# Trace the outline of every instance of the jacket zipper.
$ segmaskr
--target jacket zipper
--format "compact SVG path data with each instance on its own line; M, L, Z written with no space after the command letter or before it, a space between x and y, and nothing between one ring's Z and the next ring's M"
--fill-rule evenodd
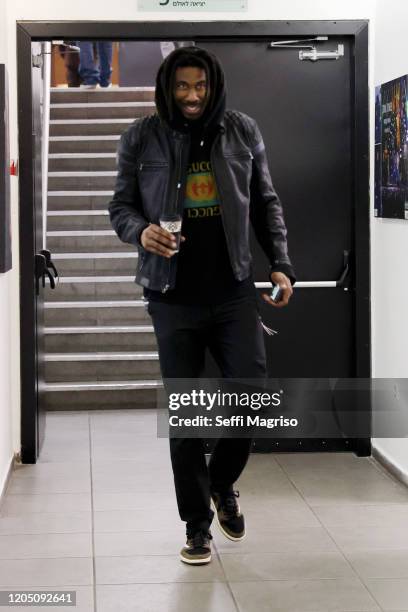
M180 145L178 158L177 179L176 193L175 204L175 213L177 213L179 208L179 198L181 190L182 180L181 182L182 162L182 150L183 146L181 142ZM162 290L162 293L166 293L170 286L169 281L170 277L171 259L170 257L168 260L168 267L167 280Z
M211 150L210 155L212 170L217 191L218 195L220 199L220 210L222 223L226 240L227 248L231 265L233 268L233 263L232 259L230 243L229 242L228 233L226 229L224 218L222 202L222 193L219 187L219 183L217 179L216 166L214 163L214 155L213 155L216 142L217 142L221 134L217 134L217 135L213 142Z

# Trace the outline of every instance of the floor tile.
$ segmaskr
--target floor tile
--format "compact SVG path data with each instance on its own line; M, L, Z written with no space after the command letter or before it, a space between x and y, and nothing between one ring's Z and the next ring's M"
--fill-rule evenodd
M389 579L385 580L375 579L367 579L365 582L370 591L383 609L391 611L400 611L406 609L408 602L408 579Z
M185 529L181 522L171 530L157 531L159 530L150 531L106 533L96 533L94 537L95 552L95 556L106 556L110 557L117 556L156 555L176 555L185 543Z
M65 534L46 534L24 535L0 535L0 559L23 559L34 558L41 559L48 558L79 557L88 557L92 556L91 533L69 533Z
M375 527L384 525L385 520L395 526L403 526L408 524L408 503L400 503L394 504L386 503L375 505L354 505L336 504L324 506L313 506L313 512L324 525L329 527L332 526L345 525L358 527L359 526L370 526Z
M60 411L46 412L45 429L45 433L51 432L54 433L59 434L63 431L79 432L84 431L89 431L89 418L88 414L81 411L78 411L77 415L71 414L72 415L65 414Z
M404 578L408 579L408 550L385 550L381 549L377 550L368 549L366 550L357 550L345 551L344 555L354 568L363 581L369 578L378 578L382 579L395 578Z
M295 453L284 453L272 454L276 461L284 470L288 472L292 469L300 468L310 470L322 469L330 471L349 470L354 470L362 466L369 467L375 465L371 457L357 457L354 453L346 452L297 452Z
M10 494L43 494L66 493L85 493L90 491L91 484L90 475L81 470L79 474L77 468L71 476L63 479L57 476L53 477L41 476L35 476L31 478L12 478L8 490Z
M60 605L53 606L49 604L45 606L38 605L32 606L38 612L61 612L61 610L68 610L72 609L76 612L94 612L94 595L92 586L66 586L48 587L50 586L39 585L34 587L24 586L20 585L17 590L15 587L7 587L1 590L18 591L29 591L33 592L56 591L61 593L68 591L75 591L76 595L76 603L75 608L71 606L67 607ZM27 606L21 606L13 605L8 608L20 612L27 612Z
M237 612L231 588L242 612L353 612L408 611L408 488L399 483L371 458L361 458L349 453L276 453L251 455L242 476L234 487L240 491L240 502L249 532L243 542L235 543L223 538L214 522L213 563L195 568L181 563L178 553L185 542L185 525L179 518L172 474L168 439L157 438L155 411L103 411L47 413L46 439L37 465L19 465L14 473L0 516L0 586L33 588L79 586L82 599L79 612L93 610L92 590L93 574L91 536L91 468L92 474L98 611L189 612Z
M244 539L240 542L234 542L227 539L220 533L216 525L214 525L213 534L218 550L222 553L229 553L236 554L243 553L270 552L338 552L337 547L325 530L321 527L310 527L306 528L293 526L289 528L279 527L269 529L265 531L261 529L249 531Z
M78 468L76 462L61 462L57 463L27 464L17 466L13 473L13 480L18 481L22 479L38 479L45 478L54 479L58 478L63 479L72 478L73 475L77 476L77 472ZM90 466L88 465L87 473L90 473ZM81 472L81 478L85 475Z
M171 555L111 557L102 557L96 558L96 584L155 583L194 582L225 582L225 575L215 554L208 565L198 566L190 566L180 561L179 554L181 547L180 542L178 547Z
M0 517L0 535L24 534L61 533L90 532L92 527L91 516L91 512L78 512L64 513L38 513L29 515L19 516Z
M245 473L249 472L254 471L258 474L271 473L283 473L283 469L273 455L268 453L252 453L249 458L247 464L245 468Z
M246 554L221 554L221 561L228 580L233 582L242 581L287 580L329 579L355 577L355 573L348 563L340 553L312 552L299 552L290 554L281 552L268 553L258 552Z
M321 523L307 504L300 498L293 502L279 502L247 505L244 490L239 500L239 502L249 530L256 529L260 526L265 530L273 529L278 526L287 528L294 527L302 527L306 528L312 526L321 527Z
M323 470L303 469L290 474L290 479L311 507L327 504L368 504L389 503L408 502L408 488L397 484L374 470L365 474L353 474L353 470L341 473L335 471Z
M181 522L175 505L170 509L156 508L125 510L99 511L94 512L94 530L96 533L137 531L174 530L177 525Z
M244 483L240 479L233 488L239 489L242 500L242 505L247 509L257 509L274 505L295 504L299 502L304 502L303 498L291 483L287 482L282 482L277 486L270 485L263 488L261 483L252 482L252 484Z
M160 490L163 497L170 496L174 493L174 482L172 474L166 472L151 474L144 471L138 471L133 474L126 474L116 473L93 475L93 491L103 493L142 492L146 494L152 491Z
M120 411L117 415L113 412L91 414L90 419L90 428L92 437L101 432L112 432L113 434L130 433L134 436L138 437L147 435L153 437L157 437L157 414L155 410L138 410L136 411Z
M380 612L380 608L364 586L356 579L339 579L335 580L298 580L255 582L231 582L231 589L238 603L240 612L271 612L275 611L284 612Z
M172 497L164 497L160 491L154 491L147 493L136 492L114 493L106 493L95 491L93 498L95 511L121 510L140 509L147 509L158 506L167 509L177 509L175 493Z
M341 549L345 551L347 550L362 549L370 550L381 549L404 549L408 550L408 524L404 526L395 526L389 523L386 519L382 526L373 527L360 525L356 527L347 525L326 527L328 531Z
M34 513L59 513L62 508L65 512L88 511L91 509L91 498L90 493L36 494L26 494L10 495L9 490L1 508L1 512L0 516L23 516Z
M157 475L172 475L170 456L159 456L156 461L152 462L149 456L142 460L122 460L96 461L92 461L92 473L94 479L98 477L115 475L119 474L125 476L136 476L140 473L150 475L154 477Z
M108 586L97 586L97 612L193 612L236 612L236 608L227 585L220 583L197 583L151 584Z
M40 563L38 559L0 560L0 587L7 586L18 586L25 585L29 587L34 587L38 585L48 586L67 585L89 585L93 584L93 571L91 558L68 558L63 558L41 559Z
M148 436L138 438L137 445L135 441L122 447L119 442L102 442L92 445L92 461L101 461L124 459L136 460L150 458L153 460L157 459L159 455L163 458L169 458L169 452L167 447L160 447L156 446L156 440L154 444ZM139 441L147 439L149 444L144 447L139 445Z
M73 443L71 447L68 443L65 445L59 442L53 442L44 446L40 456L37 461L37 465L45 463L54 463L71 461L71 462L81 466L79 469L89 469L90 457L90 452L89 443Z

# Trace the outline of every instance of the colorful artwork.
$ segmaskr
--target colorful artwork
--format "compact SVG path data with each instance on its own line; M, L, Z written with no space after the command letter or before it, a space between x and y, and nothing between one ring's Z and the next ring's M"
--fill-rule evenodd
M375 120L375 214L380 217L408 219L408 102L407 98L408 84L408 76L404 76L384 84L376 89Z

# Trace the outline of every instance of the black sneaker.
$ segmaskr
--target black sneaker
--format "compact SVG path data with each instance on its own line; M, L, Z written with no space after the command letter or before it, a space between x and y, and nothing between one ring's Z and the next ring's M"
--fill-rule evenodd
M210 531L206 532L201 530L191 536L187 536L186 546L180 551L180 560L188 564L193 564L200 565L209 563L211 560L211 548L210 541L212 538Z
M243 514L240 512L240 508L237 499L239 496L239 491L232 491L225 494L221 494L214 491L211 492L211 497L215 508L218 525L222 533L231 540L236 541L242 540L245 536L245 523Z

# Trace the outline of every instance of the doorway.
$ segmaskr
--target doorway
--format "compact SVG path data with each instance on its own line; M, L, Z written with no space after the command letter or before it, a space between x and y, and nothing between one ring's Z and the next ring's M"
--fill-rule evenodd
M229 90L229 104L255 117L260 125L267 146L272 178L283 201L289 234L289 246L299 281L293 306L276 321L266 309L263 315L266 323L280 332L267 346L270 368L281 378L370 377L369 235L368 92L368 22L269 22L157 23L49 23L26 22L18 24L20 187L20 217L22 426L22 461L33 464L39 454L43 405L41 371L41 330L36 313L42 310L41 298L36 294L32 271L38 247L37 208L34 160L35 154L34 98L26 93L33 91L32 42L56 39L157 40L193 40L217 54L225 68ZM270 48L270 43L282 40L311 38L325 34L330 39L321 46L324 51L344 45L344 55L337 60L301 61L295 49ZM303 440L302 450L352 450L360 455L370 454L370 438L348 440ZM254 269L257 282L264 280L265 260L254 242ZM267 450L292 451L299 447L299 441L288 440ZM336 284L347 266L347 283Z

